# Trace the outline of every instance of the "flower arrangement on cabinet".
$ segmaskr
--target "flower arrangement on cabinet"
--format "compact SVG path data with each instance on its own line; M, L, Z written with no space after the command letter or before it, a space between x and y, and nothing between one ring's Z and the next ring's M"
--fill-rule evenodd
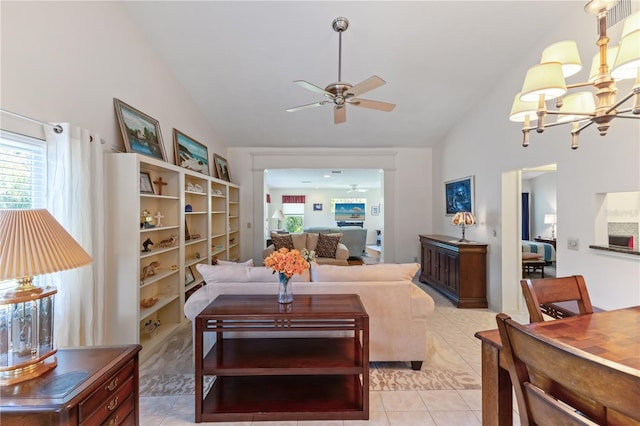
M295 274L302 274L305 270L309 269L309 263L301 253L301 252L295 249L290 250L286 248L282 248L273 253L264 260L265 267L270 267L273 271L273 273L277 272L284 275L288 278L292 277Z

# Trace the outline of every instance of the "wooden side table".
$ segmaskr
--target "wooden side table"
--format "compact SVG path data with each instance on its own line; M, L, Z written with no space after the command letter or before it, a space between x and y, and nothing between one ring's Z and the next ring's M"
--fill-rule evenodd
M56 368L37 378L14 385L0 387L0 422L3 426L16 425L78 425L82 424L125 425L137 425L139 420L139 394L138 353L141 349L140 344L126 346L102 346L60 349L56 354L58 364Z
M295 295L293 303L285 305L277 303L277 295L220 295L195 318L195 422L225 421L369 419L369 318L357 294L324 294L320 295ZM210 352L202 357L204 332L216 332L216 342ZM217 376L208 393L204 395L203 376ZM259 337L238 337L236 333L259 332ZM335 337L327 337L327 332L334 333Z

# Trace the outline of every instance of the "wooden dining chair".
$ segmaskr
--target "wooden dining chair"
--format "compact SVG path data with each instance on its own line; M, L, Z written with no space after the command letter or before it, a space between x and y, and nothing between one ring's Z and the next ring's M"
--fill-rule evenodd
M516 395L521 425L640 425L640 377L637 370L582 351L553 339L546 338L536 334L534 329L523 326L504 314L497 314L497 320L502 346L502 351Z
M543 313L557 319L562 318L566 316L566 310L558 310L552 303L572 302L576 302L578 310L577 314L582 315L594 313L583 276L579 275L574 276L539 279L525 279L521 280L521 285L523 294L530 316L530 322L544 322Z

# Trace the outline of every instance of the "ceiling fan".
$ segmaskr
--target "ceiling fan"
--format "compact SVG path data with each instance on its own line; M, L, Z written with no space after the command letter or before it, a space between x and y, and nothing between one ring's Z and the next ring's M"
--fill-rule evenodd
M350 193L355 192L361 192L361 193L369 191L367 190L369 189L358 188L358 185L356 184L352 184L351 186L350 184L350 189L346 192Z
M346 104L387 112L391 111L395 108L395 104L378 101L357 98L355 97L370 91L387 83L379 77L374 75L354 86L341 80L342 33L348 29L349 21L343 17L337 17L332 23L332 27L339 35L338 81L330 84L324 90L320 87L303 80L296 80L295 83L306 89L323 95L330 99L305 105L290 108L285 111L289 112L293 112L308 108L334 103L334 123L338 124L346 122Z

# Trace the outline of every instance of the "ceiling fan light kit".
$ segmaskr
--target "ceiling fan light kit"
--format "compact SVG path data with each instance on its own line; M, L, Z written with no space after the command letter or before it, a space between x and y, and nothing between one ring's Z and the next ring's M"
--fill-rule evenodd
M349 21L343 17L339 17L333 20L332 25L333 30L339 33L338 81L330 84L324 88L315 85L304 80L297 80L293 82L306 89L323 95L330 99L286 109L287 112L295 112L301 110L325 105L333 103L334 107L334 124L340 124L346 122L346 105L349 104L360 107L382 111L389 112L395 108L395 104L384 102L357 98L355 97L370 91L387 83L378 76L372 76L354 86L349 83L342 81L341 72L342 42L342 33L348 29Z
M572 41L565 41L553 44L543 51L541 62L528 70L522 89L515 97L509 117L511 121L523 122L523 147L529 146L529 134L531 130L541 133L548 127L571 123L571 149L577 149L579 132L595 123L601 136L605 136L614 118L640 119L640 11L630 14L631 6L629 0L590 0L585 7L585 11L597 16L599 32L599 37L596 43L600 50L593 59L588 81L574 84L566 84L565 78L579 72L582 66L576 43ZM613 19L626 17L619 46L608 47L607 18L610 14ZM636 79L633 88L618 100L616 82L624 79ZM553 123L545 123L546 115L555 115L559 118ZM556 110L547 109L546 102L555 99ZM633 105L623 108L623 104L633 98ZM565 96L568 91L577 88L582 90ZM593 92L583 90L589 88L595 89L595 102ZM532 126L531 121L537 121L537 125Z

